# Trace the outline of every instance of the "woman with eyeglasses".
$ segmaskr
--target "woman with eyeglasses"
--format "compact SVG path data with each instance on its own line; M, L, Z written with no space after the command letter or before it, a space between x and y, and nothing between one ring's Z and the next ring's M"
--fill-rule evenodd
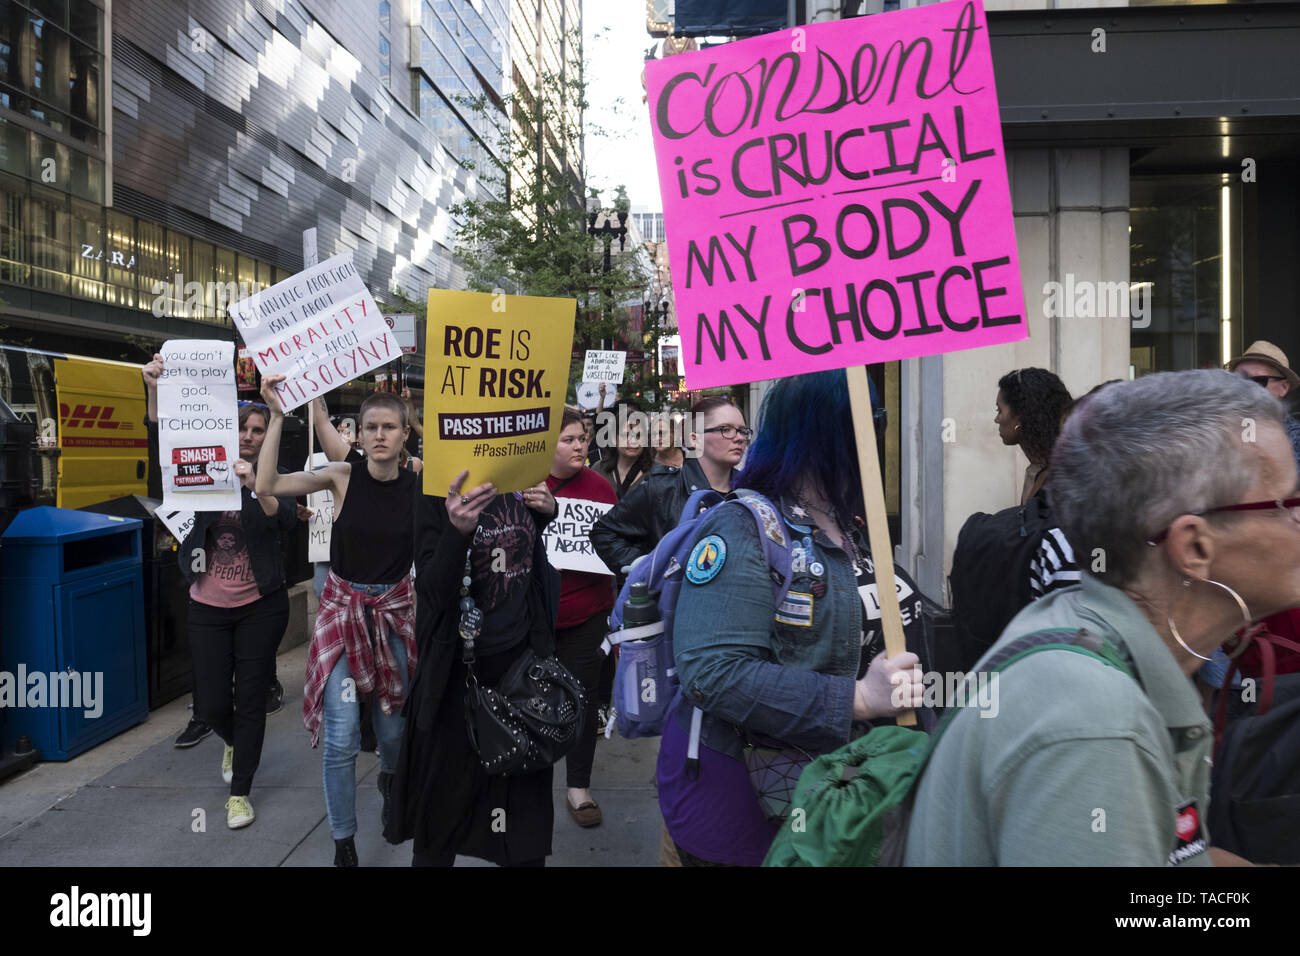
M241 506L239 510L197 512L194 525L178 549L179 566L189 587L188 630L193 661L195 717L216 732L224 744L221 767L222 780L231 787L226 805L228 828L248 827L256 817L248 797L262 751L267 713L267 690L274 680L276 651L289 620L289 605L280 539L297 522L297 504L292 496L255 495L255 466L268 433L269 412L263 404L238 403L239 459L231 466L240 483ZM148 417L157 422L157 382L165 367L160 353L141 370L147 389Z
M739 409L726 398L714 396L701 399L692 406L690 420L695 429L690 434L691 448L680 467L660 465L593 526L589 537L599 557L622 580L622 569L654 549L663 536L677 524L687 500L695 491L711 488L725 494L731 492L735 470L743 458L752 432Z
M1203 865L1211 862L1205 826L1214 736L1190 677L1234 629L1300 603L1300 484L1277 397L1221 369L1155 374L1109 386L1089 397L1070 415L1053 450L1049 489L1060 526L1084 561L1081 585L1035 601L1012 621L988 654L993 656L1018 638L1050 628L1074 633L1123 669L1090 654L1048 649L999 673L999 716L990 720L959 710L935 749L917 789L906 852L908 865Z

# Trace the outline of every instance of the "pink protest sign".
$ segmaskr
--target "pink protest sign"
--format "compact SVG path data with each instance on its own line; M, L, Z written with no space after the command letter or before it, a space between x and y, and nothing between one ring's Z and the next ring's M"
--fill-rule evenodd
M903 11L808 26L646 63L646 79L687 383L693 389L899 359L1020 340L1028 336L987 26L979 0L950 0Z

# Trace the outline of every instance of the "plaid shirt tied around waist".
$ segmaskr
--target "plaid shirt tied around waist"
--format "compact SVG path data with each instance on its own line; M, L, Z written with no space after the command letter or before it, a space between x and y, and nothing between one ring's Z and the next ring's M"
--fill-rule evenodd
M372 596L354 589L331 570L324 585L309 652L303 704L303 720L311 735L311 747L318 746L323 717L323 700L325 686L340 656L346 652L350 672L359 695L377 692L379 704L386 715L401 710L406 694L388 638L394 634L400 636L406 648L408 676L415 673L417 652L414 637L414 592L410 577L406 576L379 595ZM373 642L365 618L365 608L370 608L375 634Z

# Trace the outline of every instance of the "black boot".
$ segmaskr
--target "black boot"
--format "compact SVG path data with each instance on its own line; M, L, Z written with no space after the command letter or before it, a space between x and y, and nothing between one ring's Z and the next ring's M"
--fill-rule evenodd
M360 867L354 844L354 838L350 836L343 839L335 840L336 852L334 863L335 867Z
M392 784L393 774L381 770L378 775L378 788L382 798L382 802L381 822L383 830L387 831L389 820L389 796Z

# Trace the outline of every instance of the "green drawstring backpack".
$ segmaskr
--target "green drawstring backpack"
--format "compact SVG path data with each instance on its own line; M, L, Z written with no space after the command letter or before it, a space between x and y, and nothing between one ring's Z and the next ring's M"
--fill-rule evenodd
M782 826L764 861L763 866L902 866L917 783L928 760L959 708L951 708L932 736L914 728L881 726L831 753L817 758L805 768L794 791L791 815ZM988 660L979 673L994 674L1032 653L1053 650L1069 651L1094 657L1132 677L1133 673L1112 645L1082 629L1059 628L1034 632L1011 641ZM976 671L966 676L967 699L973 699Z

